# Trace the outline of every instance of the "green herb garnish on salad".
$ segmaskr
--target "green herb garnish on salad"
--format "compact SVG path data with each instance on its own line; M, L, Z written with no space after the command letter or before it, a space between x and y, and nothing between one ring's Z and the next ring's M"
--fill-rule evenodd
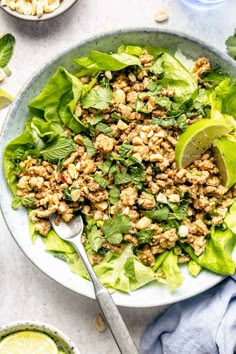
M236 82L218 68L213 68L207 58L196 58L195 62L187 61L179 51L176 56L163 48L123 45L114 53L91 52L88 57L73 59L79 66L75 75L62 67L52 76L40 94L29 103L29 118L24 132L7 145L4 154L4 167L6 178L14 196L12 204L14 208L22 206L27 207L32 241L38 235L42 237L46 250L67 263L72 271L88 279L88 274L73 247L60 239L51 227L49 216L55 213L58 223L61 219L69 223L79 212L84 217L84 245L98 277L105 286L125 292L131 292L151 282L166 283L171 292L183 283L182 264L186 264L190 274L196 278L203 268L218 274L228 275L236 272L232 253L236 240L236 228L234 220L236 215L236 174L235 169L236 155L231 152L236 148L235 128L236 110Z

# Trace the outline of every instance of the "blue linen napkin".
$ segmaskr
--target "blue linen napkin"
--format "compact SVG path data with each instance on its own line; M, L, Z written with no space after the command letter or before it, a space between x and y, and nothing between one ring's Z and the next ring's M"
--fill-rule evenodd
M233 354L236 350L236 275L226 279L218 285L207 291L197 296L173 305L160 317L153 321L147 328L142 338L140 348L141 354Z

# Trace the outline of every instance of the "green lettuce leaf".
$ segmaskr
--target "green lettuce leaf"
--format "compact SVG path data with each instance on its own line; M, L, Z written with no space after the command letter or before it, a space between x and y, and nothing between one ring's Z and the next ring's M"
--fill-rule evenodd
M207 241L206 247L204 252L201 256L196 256L193 250L190 246L183 244L179 244L190 256L193 260L203 267L208 269L216 273L224 275L230 275L234 274L235 270L235 263L232 258L232 251L235 245L236 241L236 237L234 233L229 229L223 230L221 228L217 228L211 227L211 237Z
M69 243L63 240L58 236L54 230L50 230L47 236L46 237L42 237L43 243L44 241L45 249L48 251L59 252L63 252L68 254L75 253L75 250L73 246Z
M222 109L223 113L225 113L231 115L236 119L236 81L234 81L230 87L228 92L226 93L228 94L223 97L222 105Z
M182 283L184 279L182 272L181 272L177 263L177 259L178 259L177 255L174 254L171 250L168 255L165 259L162 264L162 269L165 275L165 277L167 281L168 287L171 292L175 289L181 286Z
M63 123L72 130L77 133L85 129L82 124L76 117L73 112L82 92L83 86L81 82L78 78L71 74L65 69L60 67L59 67L57 71L50 79L40 94L30 102L29 107L31 112L38 117L44 118L49 121L59 124Z
M36 117L32 117L30 125L31 129L34 140L37 147L37 148L41 148L44 144L48 144L54 140L59 136L65 135L64 134L64 130L62 126L58 124L54 123L50 121L44 121L43 119Z
M101 281L105 286L125 292L129 292L141 287L154 280L159 280L151 268L145 266L133 255L132 246L128 244L124 249L121 254L116 254L109 251L106 255L102 263L94 266L94 270Z
M143 48L139 46L123 45L121 45L118 49L118 51L117 49L118 54L126 53L131 55L140 56L143 54Z
M75 62L87 70L90 70L90 73L102 70L117 71L123 69L128 66L134 65L141 66L140 60L134 56L127 53L113 54L109 54L101 52L95 51L91 51L89 55L89 57L79 58L74 60Z
M99 233L96 225L93 225L91 229L87 231L87 237L90 244L91 249L96 252L102 247L102 242L100 233Z
M236 235L236 199L230 208L224 220L224 222L231 231Z
M174 56L160 48L156 48L157 56L153 65L148 69L155 74L161 75L160 83L168 89L174 89L174 101L182 103L190 98L197 89L197 86L191 74ZM149 48L148 51L151 55L154 51L155 53L155 48Z
M190 260L188 263L188 269L190 274L195 277L199 274L202 269L201 265L200 265L196 262L194 260Z
M21 135L16 138L9 143L6 147L4 151L3 158L3 165L5 177L10 188L13 194L15 194L17 189L17 183L18 179L16 175L17 160L23 160L29 155L31 150L35 147L35 143L33 138L32 133L29 127L29 124L27 124L26 128Z

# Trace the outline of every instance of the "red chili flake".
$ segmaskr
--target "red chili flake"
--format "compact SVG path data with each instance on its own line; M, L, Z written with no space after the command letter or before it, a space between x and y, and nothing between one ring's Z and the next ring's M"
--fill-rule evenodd
M65 176L63 174L61 178L61 179L63 182L68 184L68 183Z

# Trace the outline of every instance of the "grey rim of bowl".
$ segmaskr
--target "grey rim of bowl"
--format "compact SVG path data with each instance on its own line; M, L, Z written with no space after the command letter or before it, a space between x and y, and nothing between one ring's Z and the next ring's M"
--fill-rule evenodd
M69 337L56 327L47 323L39 321L28 320L24 320L20 321L16 321L1 325L0 328L0 340L1 338L1 333L9 330L9 332L9 333L5 335L9 335L18 331L26 330L30 330L32 326L32 330L40 331L40 332L48 334L50 337L50 332L53 339L53 336L58 337L60 342L60 338L68 347L68 350L76 352L74 353L76 354L80 354L79 350L75 344L71 339L70 337ZM10 332L11 328L13 332ZM22 328L27 327L24 329ZM16 329L19 328L18 330Z
M43 14L42 17L38 18L37 16L20 14L16 11L14 11L5 6L0 5L0 9L1 9L7 14L8 14L13 17L22 20L30 22L38 22L47 21L51 19L54 19L59 16L66 13L71 7L75 5L75 3L79 0L73 0L69 6L67 7L62 11L60 11L60 8L61 4L54 12L47 14ZM63 2L68 1L66 0L62 0Z
M217 56L222 58L226 62L230 65L236 68L236 63L228 55L223 53L217 49L213 46L206 43L200 40L195 37L173 29L159 29L151 27L135 27L133 28L132 27L125 29L118 29L110 31L102 32L93 36L89 36L80 41L61 52L55 60L55 57L50 60L45 64L44 64L37 69L26 82L18 93L16 97L17 97L30 86L36 74L39 75L50 65L56 60L58 60L68 53L85 44L103 38L117 34L122 33L137 32L141 32L151 33L156 32L160 34L170 34L176 37L186 39L190 41L195 44L199 45L205 49L209 50ZM58 282L55 278L51 276L46 273L37 265L28 256L21 247L14 235L11 231L10 226L6 223L8 229L17 244L21 250L32 263L42 272L51 279L62 286L80 295L94 299L96 298L93 294L89 295L79 293L70 287ZM192 295L184 295L178 298L178 302L195 296L211 288L217 284L221 281L225 279L225 275L220 278L222 279L218 278L208 286L204 286ZM125 307L144 308L151 307L168 305L174 302L170 300L163 303L159 305L152 305L154 304L148 306L140 304L139 306L135 305L133 306L122 304L123 305L118 304L118 306ZM2 131L4 130L14 108L14 101L12 105L8 112L2 127ZM6 222L1 203L1 197L0 199L0 207L4 219Z

